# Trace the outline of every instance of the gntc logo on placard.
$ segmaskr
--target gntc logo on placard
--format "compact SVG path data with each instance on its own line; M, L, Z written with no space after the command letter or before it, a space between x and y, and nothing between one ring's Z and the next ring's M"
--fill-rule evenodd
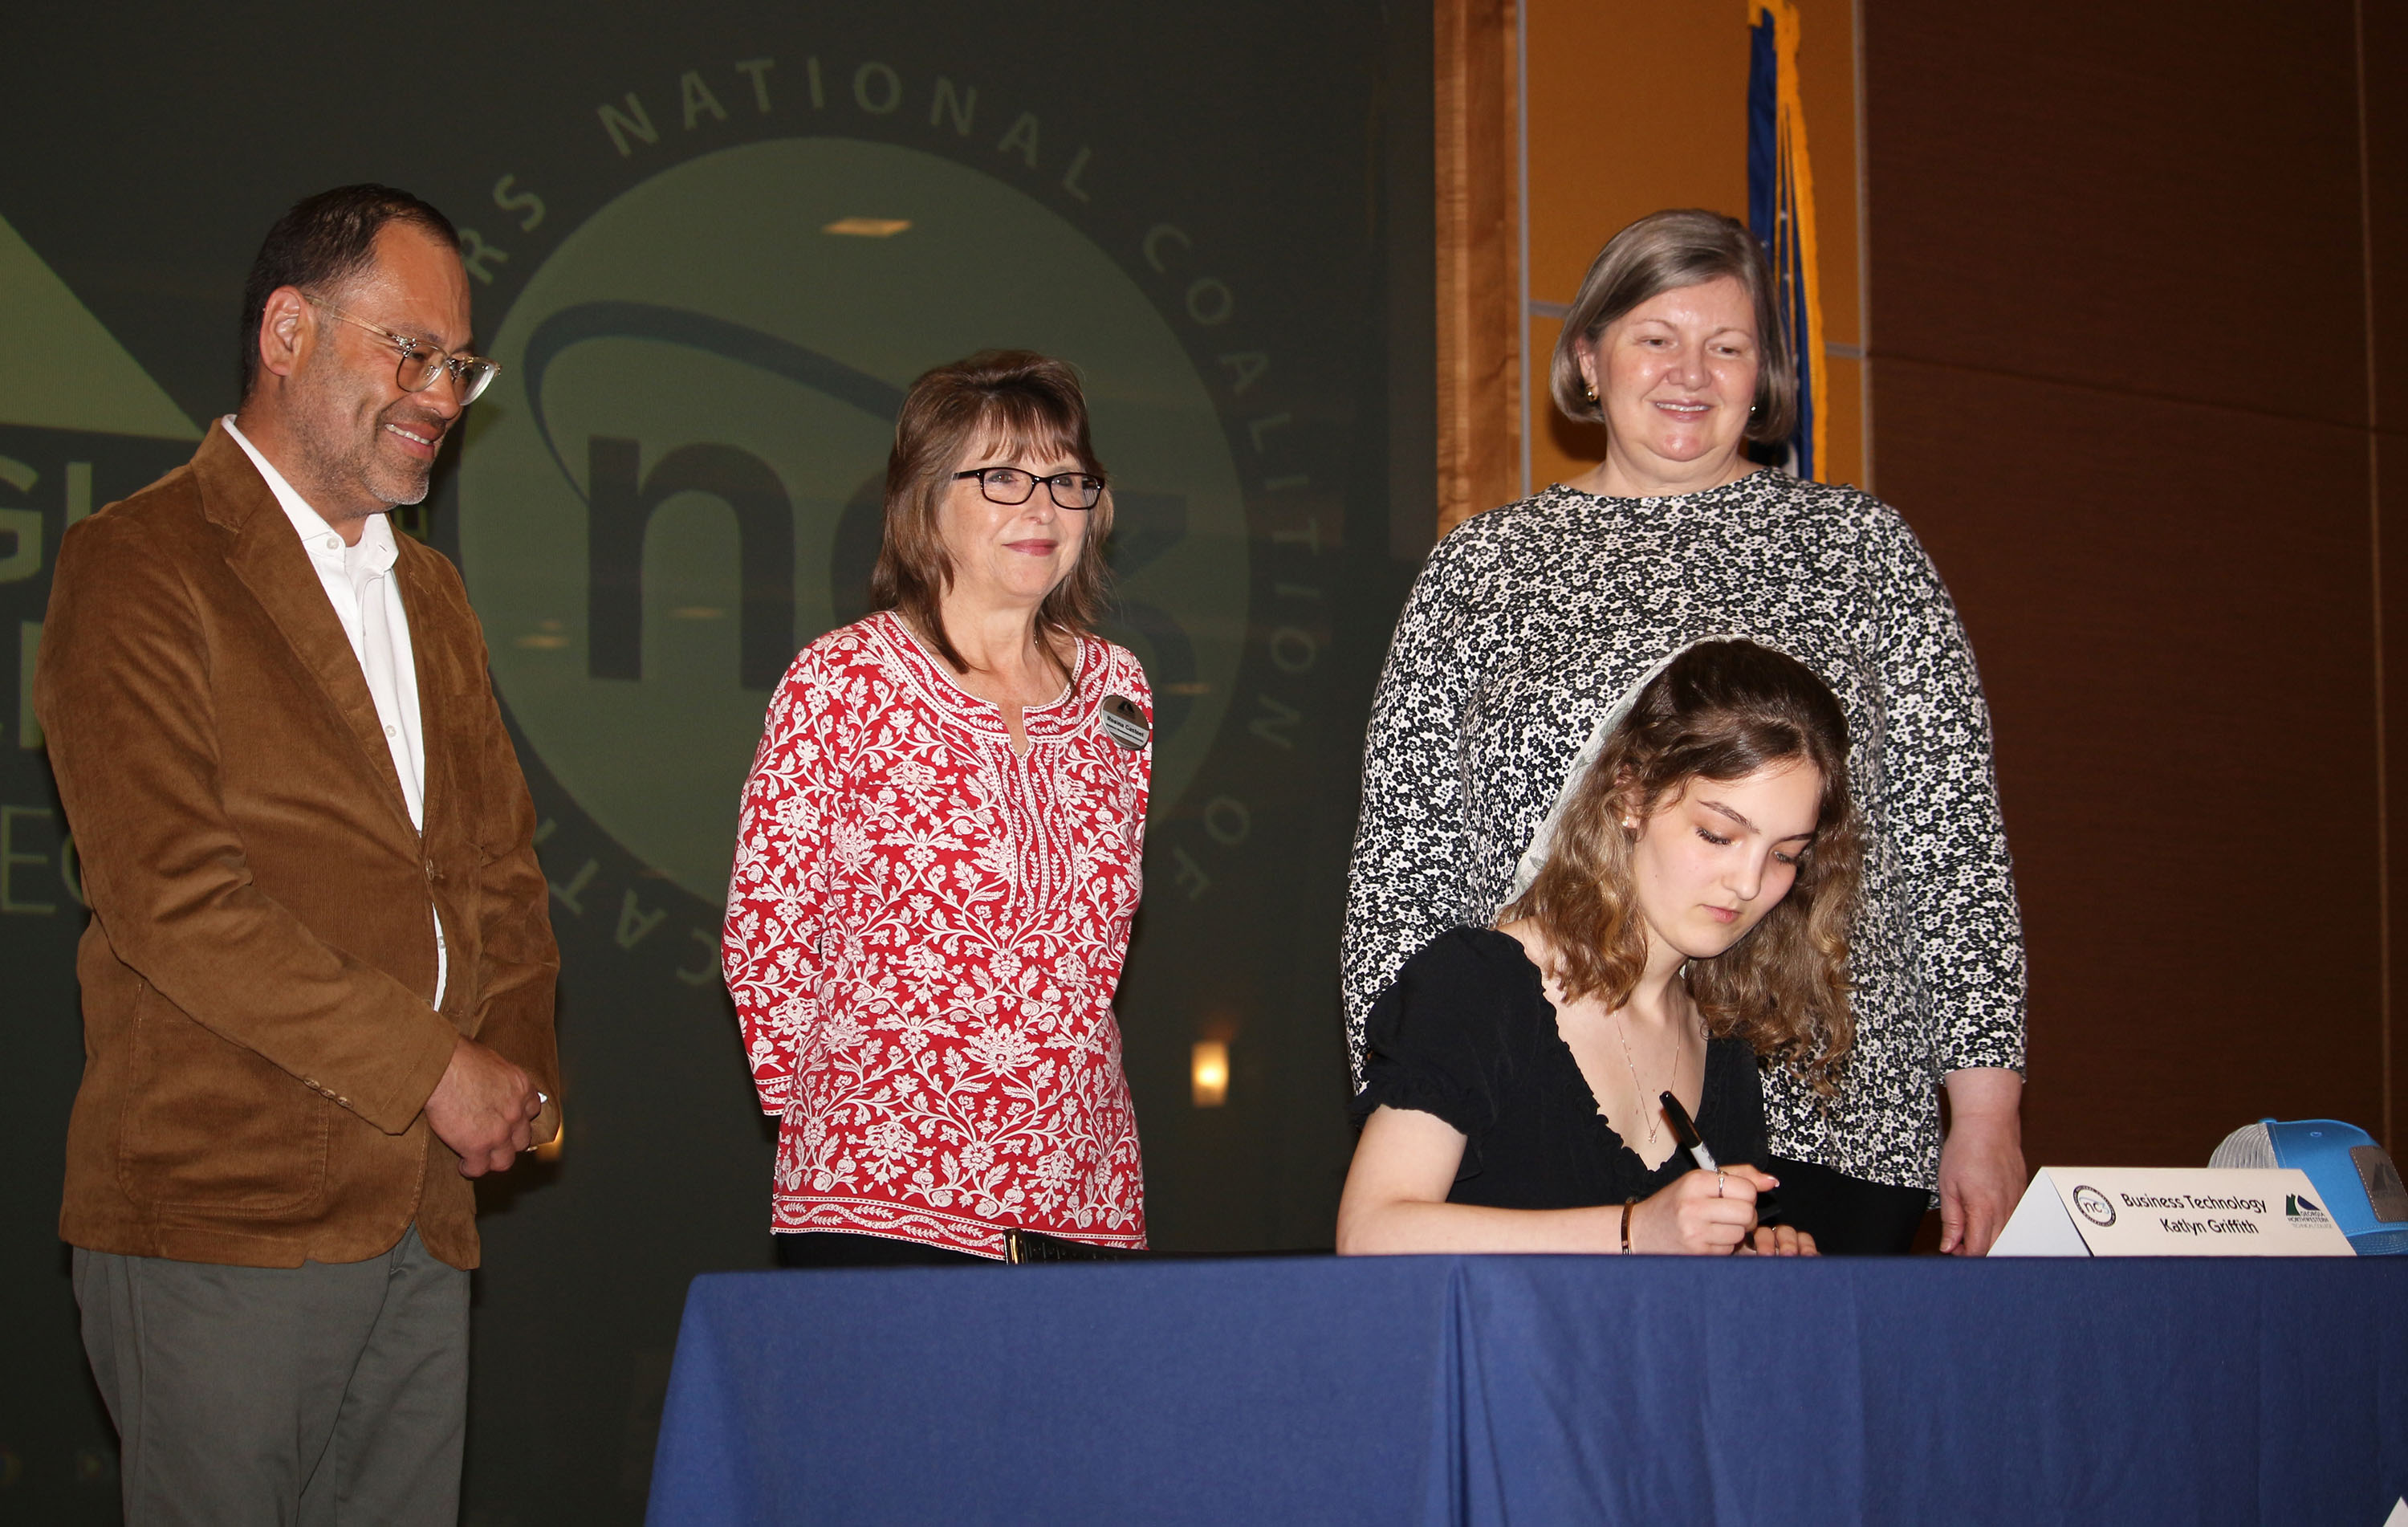
M2285 1195L2285 1214L2286 1223L2305 1227L2321 1227L2333 1225L2333 1221L2324 1210L2305 1194L2293 1192Z
M2092 1223L2102 1228L2113 1226L2116 1218L2116 1211L2108 1198L2099 1190L2089 1186L2077 1186L2072 1196L2077 1210Z
M515 301L491 350L507 368L473 413L458 486L463 571L488 631L497 684L535 751L586 814L652 868L713 906L724 900L739 790L772 689L800 644L857 616L878 542L883 469L903 391L924 369L988 347L1031 348L1070 359L1083 373L1097 448L1114 475L1119 615L1104 633L1137 651L1157 694L1154 801L1171 803L1199 763L1226 709L1247 623L1247 547L1240 489L1213 403L1177 339L1138 287L1077 229L1015 188L944 158L896 146L821 137L733 147L667 169L621 194L561 243ZM827 225L873 216L907 226L887 238L838 237Z

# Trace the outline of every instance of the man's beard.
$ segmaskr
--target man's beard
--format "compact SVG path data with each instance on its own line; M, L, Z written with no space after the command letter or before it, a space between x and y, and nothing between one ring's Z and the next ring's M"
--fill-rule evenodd
M310 476L317 482L367 495L387 507L423 502L429 492L432 464L396 463L380 455L378 438L388 421L439 440L443 432L440 425L429 425L406 397L379 411L365 439L353 436L348 411L330 429L324 423L336 411L318 411L319 389L313 385L302 407L293 411L291 431Z
M377 428L366 445L366 483L380 500L392 505L413 505L423 501L430 490L433 463L395 463L378 453L376 437L388 422L431 439L438 449L445 431L440 424L428 424L422 415L413 416L407 399L389 406L377 416Z

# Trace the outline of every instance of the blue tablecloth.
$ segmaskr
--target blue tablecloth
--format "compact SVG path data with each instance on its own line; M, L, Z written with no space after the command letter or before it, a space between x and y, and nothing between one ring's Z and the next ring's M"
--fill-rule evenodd
M2408 1260L1845 1260L1416 1257L724 1275L696 1279L685 1311L652 1480L651 1523L1098 1522L1633 1523L1881 1522L2291 1522L2377 1527L2408 1487Z

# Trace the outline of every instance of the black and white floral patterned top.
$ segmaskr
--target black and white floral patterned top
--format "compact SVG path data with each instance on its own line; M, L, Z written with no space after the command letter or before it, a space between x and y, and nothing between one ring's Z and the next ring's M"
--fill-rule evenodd
M1441 929L1492 923L1525 850L1598 718L1659 658L1699 639L1742 636L1788 652L1830 684L1850 721L1853 790L1870 828L1851 967L1858 1035L1847 1082L1836 1099L1822 1101L1783 1069L1764 1077L1771 1149L1876 1182L1930 1188L1938 1179L1940 1079L1952 1069L2023 1066L2025 969L2018 911L1994 780L1989 723L1971 653L1946 587L1902 519L1870 495L1762 470L1717 489L1671 497L1614 500L1560 486L1472 518L1441 540L1420 575L1395 637L1371 716L1342 950L1349 1044L1359 1086L1365 1015L1410 957Z

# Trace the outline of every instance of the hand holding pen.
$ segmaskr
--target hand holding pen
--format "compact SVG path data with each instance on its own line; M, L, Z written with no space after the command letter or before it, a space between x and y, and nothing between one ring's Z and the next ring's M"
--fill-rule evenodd
M1669 1089L1658 1097L1666 1118L1682 1146L1687 1149L1699 1171L1684 1175L1648 1203L1667 1200L1683 1250L1779 1255L1815 1255L1812 1236L1786 1227L1759 1226L1756 1209L1758 1194L1779 1186L1777 1179L1748 1164L1723 1167L1716 1161L1687 1111Z

